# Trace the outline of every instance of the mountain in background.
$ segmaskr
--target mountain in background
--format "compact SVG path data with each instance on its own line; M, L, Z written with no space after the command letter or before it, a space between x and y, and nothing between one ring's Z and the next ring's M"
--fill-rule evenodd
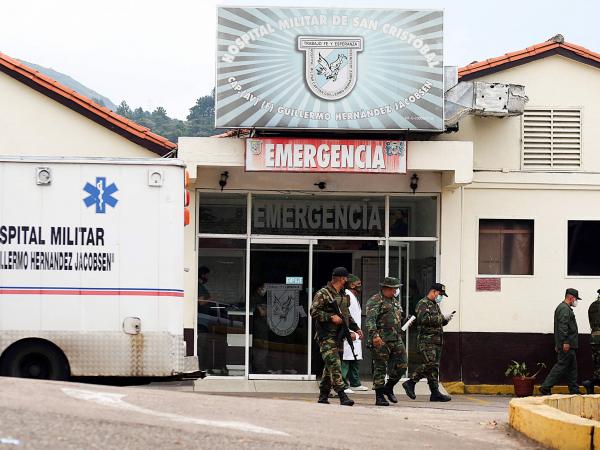
M117 106L110 99L100 94L67 75L50 68L45 67L29 62L20 59L19 61L66 86L87 97L91 99L97 103L110 109L116 112Z
M214 129L214 89L210 95L201 96L197 99L196 104L189 109L190 112L184 121L168 117L166 109L160 106L151 112L140 107L132 108L124 100L117 106L108 98L87 87L69 76L55 70L22 60L19 61L98 103L127 118L176 143L179 137L184 136L194 137L199 136L212 136L225 130Z

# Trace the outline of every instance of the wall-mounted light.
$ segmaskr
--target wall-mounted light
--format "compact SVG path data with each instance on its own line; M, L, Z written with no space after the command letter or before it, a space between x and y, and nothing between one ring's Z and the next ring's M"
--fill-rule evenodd
M410 181L410 187L413 192L414 195L418 187L418 183L419 179L418 175L415 173L412 174Z
M222 192L227 183L227 181L229 177L228 171L226 171L221 173L219 181L219 185L221 188L221 190Z
M38 167L36 170L36 184L39 185L47 185L51 184L52 178L51 173L51 169L48 167Z
M321 190L327 189L326 188L326 182L322 181L313 184L316 186Z
M162 170L150 169L148 173L148 185L151 186L159 187L163 185L163 172Z

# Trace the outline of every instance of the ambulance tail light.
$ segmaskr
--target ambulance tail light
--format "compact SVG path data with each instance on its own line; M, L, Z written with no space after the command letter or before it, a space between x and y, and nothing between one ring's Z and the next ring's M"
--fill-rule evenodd
M184 171L184 187L185 191L184 200L184 226L190 225L190 211L189 207L190 203L190 192L187 190L190 183L190 179L189 172L186 168Z

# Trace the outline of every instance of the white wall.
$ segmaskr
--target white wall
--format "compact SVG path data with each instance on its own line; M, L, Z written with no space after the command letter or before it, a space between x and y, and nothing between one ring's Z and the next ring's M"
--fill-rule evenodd
M525 92L529 100L525 107L582 107L582 127L583 133L582 154L583 170L600 172L600 127L597 126L600 119L600 69L573 60L559 55L555 55L478 78L482 81L521 84L525 86ZM474 144L474 169L497 169L520 170L521 158L521 117L499 118L489 118L469 116L459 122L459 132L439 136L440 140L472 140Z
M461 323L463 331L553 332L553 310L564 297L564 290L570 286L578 289L583 300L575 311L581 332L589 332L587 317L587 307L597 296L596 291L600 286L600 279L592 277L567 277L567 220L572 219L591 219L600 220L600 213L589 205L600 205L600 190L544 189L492 189L470 188L465 190L464 215L463 269ZM501 292L475 292L475 282L478 270L478 218L534 219L534 276L501 276L502 285Z
M120 157L158 157L158 155L130 141L18 81L0 71L0 155L71 156Z

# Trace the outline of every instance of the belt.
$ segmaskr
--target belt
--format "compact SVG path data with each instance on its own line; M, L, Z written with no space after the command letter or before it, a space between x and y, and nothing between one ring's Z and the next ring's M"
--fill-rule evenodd
M593 331L591 334L591 336L600 336L600 330L596 331Z

